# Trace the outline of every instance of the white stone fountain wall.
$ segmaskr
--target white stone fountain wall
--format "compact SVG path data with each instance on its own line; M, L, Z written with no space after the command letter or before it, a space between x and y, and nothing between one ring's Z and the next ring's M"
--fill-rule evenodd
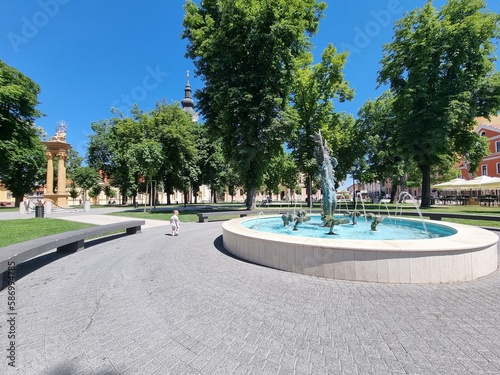
M455 235L434 239L412 240L348 240L296 237L255 231L240 225L241 221L253 219L235 219L223 223L223 242L226 249L239 258L261 265L285 271L307 275L342 280L393 283L444 283L473 280L493 272L498 268L497 235L481 228L456 224L445 223L459 232Z

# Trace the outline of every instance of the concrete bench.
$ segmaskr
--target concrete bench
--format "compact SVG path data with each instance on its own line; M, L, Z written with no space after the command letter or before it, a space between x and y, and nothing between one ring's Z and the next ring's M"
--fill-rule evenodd
M248 214L248 212L231 211L219 212L208 212L198 213L199 223L207 222L209 217L220 216L232 216L240 214L239 215L239 217L246 217Z
M98 237L103 235L125 230L127 234L141 233L141 226L145 224L145 220L131 220L128 221L91 227L42 237L27 241L10 245L0 248L0 272L1 276L0 285L0 290L4 288L8 285L9 277L9 273L12 273L12 268L19 264L46 252L55 249L60 253L72 253L84 248L84 240L93 237Z

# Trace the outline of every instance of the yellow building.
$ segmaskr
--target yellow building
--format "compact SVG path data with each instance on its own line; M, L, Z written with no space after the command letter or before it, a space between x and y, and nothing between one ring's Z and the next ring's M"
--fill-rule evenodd
M0 183L0 206L9 206L13 207L15 203L15 200L10 191L8 190Z

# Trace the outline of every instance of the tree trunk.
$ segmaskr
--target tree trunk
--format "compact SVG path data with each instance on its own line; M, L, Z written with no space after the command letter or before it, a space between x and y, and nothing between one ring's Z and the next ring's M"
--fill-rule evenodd
M431 193L430 174L430 170L431 170L429 165L419 165L419 168L422 174L422 192L421 203L420 208L429 208L431 205Z
M124 205L125 205L127 201L126 190L127 189L120 189L121 199L121 204ZM85 194L85 190L83 194L84 201L84 203L86 199Z
M256 207L255 197L256 195L256 188L251 188L247 190L246 206L247 210L254 210Z
M395 203L397 190L399 185L394 183L392 183L391 188L391 203Z

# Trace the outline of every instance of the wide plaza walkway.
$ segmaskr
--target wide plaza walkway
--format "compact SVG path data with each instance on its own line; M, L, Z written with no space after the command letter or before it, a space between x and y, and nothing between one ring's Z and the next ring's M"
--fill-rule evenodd
M84 250L67 256L48 254L18 267L18 280L16 284L15 369L8 366L8 290L0 291L0 346L3 350L0 373L9 374L84 375L139 374L395 374L500 374L500 271L475 281L442 285L402 285L336 281L288 273L243 262L225 253L221 243L221 223L182 223L180 236L172 237L167 223L157 222L133 236L117 236L113 240L89 242Z

